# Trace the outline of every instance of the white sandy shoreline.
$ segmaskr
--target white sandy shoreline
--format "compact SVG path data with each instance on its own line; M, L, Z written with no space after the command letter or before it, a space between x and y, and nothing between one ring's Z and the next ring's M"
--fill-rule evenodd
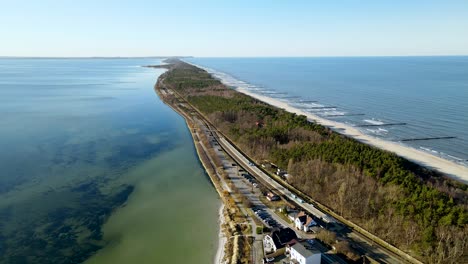
M240 92L276 107L284 109L289 112L301 115L305 115L310 121L314 121L324 126L328 127L341 134L349 136L359 141L381 149L389 151L425 167L433 169L447 175L449 177L468 185L468 167L461 165L449 160L441 158L426 152L406 146L394 142L388 141L370 136L363 133L357 129L349 125L319 117L319 116L303 111L286 103L276 99L254 93L242 87L235 87L236 91ZM213 70L190 62L184 61L196 67L197 67L205 70L215 78ZM232 85L225 83L223 79L217 78L226 85L232 87Z
M225 219L223 214L224 204L221 204L219 211L219 227L218 242L218 246L214 261L215 264L222 264L225 253L224 250L227 240L222 229L222 227L225 223Z
M402 157L426 167L434 169L445 174L449 177L464 183L468 185L468 167L456 163L430 154L426 152L402 145L395 142L387 141L364 134L354 127L334 121L325 119L310 113L303 111L277 99L253 93L246 89L237 87L236 90L273 106L284 109L289 112L301 115L305 115L310 121L314 121L322 125L330 128L337 132L351 137L362 142L376 147L385 150L392 152Z

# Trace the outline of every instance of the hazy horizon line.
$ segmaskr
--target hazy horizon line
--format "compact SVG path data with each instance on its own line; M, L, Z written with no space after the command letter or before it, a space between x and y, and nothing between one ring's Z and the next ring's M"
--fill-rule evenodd
M440 55L323 55L311 56L307 55L301 56L240 56L182 56L174 55L164 56L132 56L0 56L0 59L10 58L19 59L126 59L149 58L161 59L166 58L330 58L353 57L464 57L468 56L468 54L460 54L456 55L452 54L445 55Z

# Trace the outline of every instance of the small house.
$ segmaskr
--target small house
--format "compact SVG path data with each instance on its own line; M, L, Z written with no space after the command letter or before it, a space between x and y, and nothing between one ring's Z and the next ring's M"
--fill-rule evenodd
M312 217L308 215L304 212L302 211L297 215L295 220L294 221L295 228L302 231L307 232L311 231L311 228L317 225L317 224Z
M288 228L285 228L281 229L275 229L269 234L264 237L263 241L264 245L265 253L268 254L274 253L283 254L285 251L286 246L293 242L297 240L297 236L296 234L292 229Z

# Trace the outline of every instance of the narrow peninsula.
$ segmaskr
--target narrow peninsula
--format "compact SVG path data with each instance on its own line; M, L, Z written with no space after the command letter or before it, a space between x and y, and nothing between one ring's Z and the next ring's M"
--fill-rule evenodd
M467 259L468 245L468 188L466 184L451 179L440 173L412 162L391 152L380 149L334 131L301 115L292 113L230 88L204 70L177 59L171 59L164 65L168 70L159 77L155 89L161 99L185 118L193 138L199 158L224 203L221 242L223 254L217 256L216 263L262 263L262 259L275 261L294 257L304 248L316 247L311 254L320 258L322 263L368 263L374 261L378 263L416 263L427 262L460 263Z

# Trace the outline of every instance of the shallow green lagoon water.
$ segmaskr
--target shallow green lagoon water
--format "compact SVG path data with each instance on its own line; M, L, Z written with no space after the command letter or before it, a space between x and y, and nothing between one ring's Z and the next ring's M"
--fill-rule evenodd
M169 263L211 263L216 250L218 198L196 157L190 135L182 118L159 100L152 89L156 79L164 71L138 67L143 65L160 63L154 59L0 59L0 263L80 263L90 258L90 263Z
M127 205L111 217L104 227L105 238L115 242L97 254L89 263L211 263L214 257L211 253L215 252L218 242L215 238L217 233L216 217L213 213L219 206L218 202L213 198L216 194L211 186L207 186L206 181L200 181L206 176L195 161L192 152L188 152L186 148L178 148L160 157L145 163L130 173L129 177L140 179L136 184L136 191L130 198Z

